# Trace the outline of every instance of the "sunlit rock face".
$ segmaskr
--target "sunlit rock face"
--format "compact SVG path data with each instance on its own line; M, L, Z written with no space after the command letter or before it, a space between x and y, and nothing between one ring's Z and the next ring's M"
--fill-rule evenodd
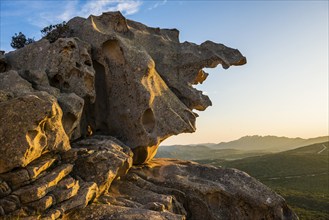
M149 163L131 168L128 174L123 178L114 181L108 194L99 198L99 203L92 205L81 211L75 211L72 215L72 219L135 219L161 219L198 220L205 219L209 220L234 219L277 219L296 220L298 218L287 205L284 199L256 180L245 173L234 169L220 168L212 166L201 165L194 162L160 158L156 158ZM150 210L158 212L157 218L153 216ZM117 206L115 211L107 205L109 203L113 206ZM142 212L139 210L149 210Z
M12 69L17 70L20 76L30 83L35 90L47 92L56 97L63 111L63 124L66 132L71 140L77 139L81 136L80 129L80 122L85 102L94 102L95 98L95 72L93 68L90 53L91 49L89 44L77 38L61 38L53 43L49 43L49 40L43 39L18 50L6 54L7 69Z
M211 105L210 99L200 91L194 89L191 85L201 83L206 79L207 75L202 69L206 67L215 67L220 63L225 69L232 65L244 65L246 60L239 51L225 46L208 41L200 45L187 42L179 43L179 31L175 29L167 29L151 28L137 22L128 20L118 12L104 13L100 16L90 16L86 19L77 17L69 21L68 24L72 30L72 36L89 43L92 49L92 61L96 74L95 78L96 100L94 104L86 103L84 116L81 125L81 131L87 132L87 127L91 128L94 133L107 134L117 138L134 150L134 164L143 163L153 158L160 143L170 136L186 132L190 133L195 131L195 120L198 115L191 110L204 110Z
M45 153L50 152L58 152L70 150L69 140L63 128L61 121L62 117L62 113L61 109L57 103L55 98L44 92L36 92L18 97L5 102L0 102L0 173L6 172L18 167L24 167Z

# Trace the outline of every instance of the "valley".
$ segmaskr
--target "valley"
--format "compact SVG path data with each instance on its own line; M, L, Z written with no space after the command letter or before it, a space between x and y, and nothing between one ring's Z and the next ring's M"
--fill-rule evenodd
M223 149L224 143L220 144L222 149L217 148L215 144L198 145L190 146L175 146L170 148L170 151L160 150L160 155L166 155L170 157L178 156L180 159L190 159L202 164L207 164L229 168L235 168L244 171L272 189L284 197L288 203L301 219L329 219L329 141L324 141L326 137L309 140L303 142L312 144L295 148L297 142L290 141L291 146L286 146L286 150L278 152L269 151L265 149L272 149L272 147L267 148L265 142L263 142L265 150L257 150L258 146L252 148L249 151L236 143L234 149ZM180 157L189 149L191 150L182 158ZM226 143L226 146L233 146L233 143ZM312 143L312 141L322 141L318 143ZM283 143L280 149L284 149Z

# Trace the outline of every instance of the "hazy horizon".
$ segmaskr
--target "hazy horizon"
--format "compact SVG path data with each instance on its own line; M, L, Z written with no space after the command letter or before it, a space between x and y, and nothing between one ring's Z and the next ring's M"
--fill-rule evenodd
M248 64L224 70L220 67L205 70L210 74L207 80L196 88L207 94L212 101L213 105L203 112L197 112L200 116L197 120L197 132L192 134L182 134L165 140L162 145L182 144L215 143L233 140L250 134L309 138L328 135L329 131L328 124L328 40L328 1L166 1L143 1L139 0L123 1L83 1L79 0L63 1L22 0L18 1L1 1L0 2L0 49L8 51L12 49L10 45L11 36L21 31L28 37L40 38L40 29L47 25L58 23L76 16L81 16L85 17L91 14L99 15L102 11L119 10L129 19L140 22L152 27L169 28L177 28L180 32L180 40L194 42L199 44L207 40L211 40L239 50L247 58Z
M284 138L295 139L300 138L305 140L319 138L328 137L329 139L329 135L323 135L311 137L306 137L308 138L302 137L291 137L285 136L267 135L259 135L256 134L252 135L248 135L242 136L237 138L224 141L216 142L202 142L198 143L182 144L175 144L177 143L171 144L164 144L167 142L164 142L160 145L163 146L167 146L184 145L195 145L210 144L214 144L225 143L234 141L238 140L242 138L249 137L253 137L257 136L262 137L271 137Z

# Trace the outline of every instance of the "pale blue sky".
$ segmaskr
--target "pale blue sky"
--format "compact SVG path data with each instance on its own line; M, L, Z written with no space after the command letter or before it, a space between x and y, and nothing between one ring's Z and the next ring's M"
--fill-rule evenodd
M15 33L21 31L29 37L40 38L40 29L47 25L61 22L77 15L85 17L91 14L99 15L102 11L113 10L121 10L126 17L154 27L180 29L180 40L198 43L208 40L223 43L231 47L239 49L247 58L248 62L246 66L236 67L224 70L220 67L206 71L210 73L208 80L198 87L209 95L213 103L205 112L197 113L201 116L197 119L197 132L193 134L185 134L170 138L163 144L181 144L228 141L247 135L273 135L293 137L313 137L328 134L328 1L143 1L81 1L76 0L58 1L33 1L1 0L0 28L0 48L7 51L11 50L10 45L11 36Z

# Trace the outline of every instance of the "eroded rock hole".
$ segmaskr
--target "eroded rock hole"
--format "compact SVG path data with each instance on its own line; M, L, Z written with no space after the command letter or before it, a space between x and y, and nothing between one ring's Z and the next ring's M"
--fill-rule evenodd
M64 81L62 76L58 74L56 74L50 81L50 85L56 87L56 88L60 88L60 90L63 82Z
M119 42L116 40L107 40L103 45L102 49L104 54L108 60L116 64L117 65L123 65L124 63L125 62L122 48L120 46Z
M92 66L92 62L89 60L87 60L83 63L88 66Z
M155 119L154 114L152 110L153 109L147 108L149 109L146 109L142 117L142 123L143 125L145 130L149 133L150 133L154 130L155 124Z
M63 85L64 88L66 89L70 88L70 86L68 82L64 82Z
M207 73L202 69L200 69L195 77L194 81L191 83L194 85L202 84L207 78L209 74Z

